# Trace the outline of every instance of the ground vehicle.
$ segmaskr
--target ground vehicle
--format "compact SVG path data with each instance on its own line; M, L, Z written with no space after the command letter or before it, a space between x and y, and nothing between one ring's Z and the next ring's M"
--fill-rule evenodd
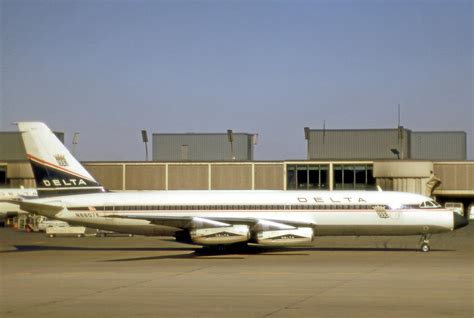
M468 211L468 215L467 216L469 220L474 220L474 203L471 203L468 208L467 211Z
M41 231L46 232L48 228L55 227L69 227L69 225L67 222L56 220L52 220L45 218L44 218L38 222L38 231Z
M449 209L459 214L460 215L464 216L464 210L463 203L459 202L446 202L445 204L445 208L448 209Z
M47 236L53 238L51 237L60 236L74 236L81 237L85 236L85 234L86 228L82 226L69 226L65 227L61 226L53 226L47 228L46 231Z

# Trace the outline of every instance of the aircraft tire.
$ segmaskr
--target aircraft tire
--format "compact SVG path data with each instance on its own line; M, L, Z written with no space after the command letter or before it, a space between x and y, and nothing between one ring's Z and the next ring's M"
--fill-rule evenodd
M428 252L430 251L430 247L427 243L423 243L421 246L421 251L424 252Z

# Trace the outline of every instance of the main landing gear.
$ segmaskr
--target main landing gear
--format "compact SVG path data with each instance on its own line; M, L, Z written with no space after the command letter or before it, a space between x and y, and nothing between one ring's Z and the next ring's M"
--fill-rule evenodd
M429 234L423 234L420 240L420 241L422 240L423 242L420 249L422 252L428 252L430 251L429 238L432 236Z

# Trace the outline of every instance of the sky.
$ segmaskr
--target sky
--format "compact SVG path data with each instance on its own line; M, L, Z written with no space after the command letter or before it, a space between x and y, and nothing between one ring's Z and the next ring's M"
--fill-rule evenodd
M144 160L145 154L140 132L144 128L150 133L223 132L231 128L235 132L258 133L255 160L306 159L304 128L321 129L324 121L327 129L397 128L399 103L401 110L401 125L414 131L466 131L468 135L468 159L474 159L473 62L473 2L456 0L436 1L246 1L48 0L0 0L0 131L16 130L11 123L21 121L43 121L56 131L64 131L69 148L75 131L81 133L76 153L80 160Z

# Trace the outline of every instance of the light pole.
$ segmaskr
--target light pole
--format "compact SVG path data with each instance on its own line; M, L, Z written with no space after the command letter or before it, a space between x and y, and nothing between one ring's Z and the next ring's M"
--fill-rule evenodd
M231 159L234 161L236 159L235 157L233 145L233 131L230 129L228 129L227 132L228 140L230 144L231 148Z
M142 130L141 132L142 138L143 143L144 141L145 147L146 157L146 161L148 161L148 146L147 148L148 138L147 132L146 130Z
M398 149L394 148L393 148L391 149L390 149L393 154L397 156L397 159L400 159L400 153Z
M304 131L305 139L307 142L307 157L308 161L310 159L309 148L310 131L310 128L308 127L304 127Z
M79 132L75 132L73 136L72 143L73 147L72 151L74 156L76 156L76 147L79 141Z

